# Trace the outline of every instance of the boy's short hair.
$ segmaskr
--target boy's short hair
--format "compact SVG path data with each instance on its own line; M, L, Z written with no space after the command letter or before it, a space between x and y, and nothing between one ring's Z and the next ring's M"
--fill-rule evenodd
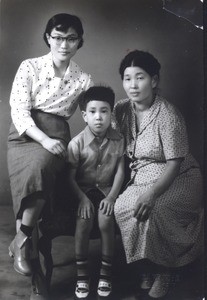
M80 97L79 98L79 106L81 111L85 111L86 109L87 104L91 101L95 100L98 101L102 101L107 102L110 106L111 110L113 110L115 101L115 96L114 92L110 87L102 86L92 86L87 90L81 93Z

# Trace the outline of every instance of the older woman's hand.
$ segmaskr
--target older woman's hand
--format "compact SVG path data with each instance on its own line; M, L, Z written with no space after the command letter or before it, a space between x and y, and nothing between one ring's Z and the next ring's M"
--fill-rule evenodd
M148 219L151 212L155 204L155 198L152 192L150 191L148 191L139 197L135 205L134 210L134 216L138 221L142 222L147 220Z

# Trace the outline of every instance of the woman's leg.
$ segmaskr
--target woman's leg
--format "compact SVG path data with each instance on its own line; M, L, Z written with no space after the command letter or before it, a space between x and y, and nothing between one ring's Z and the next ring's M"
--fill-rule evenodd
M22 222L22 219L17 219L16 222L16 234L19 230Z
M89 219L83 219L79 217L78 216L76 221L75 242L75 252L76 256L77 276L77 282L75 292L76 297L79 298L85 298L88 296L89 292L89 281L88 260L88 254L89 242L90 234L93 224L94 216L90 216L92 217Z
M30 249L32 248L37 250L37 239L32 240L32 236L33 230L40 216L45 203L45 200L42 198L40 193L36 193L24 200L24 210L22 216L22 220L18 219L16 223L16 227L17 233L14 239L9 247L10 256L14 256L14 269L18 272L23 275L32 275L32 268L30 260ZM31 248L31 241L33 242Z
M113 215L109 216L106 215L99 211L98 219L100 232L101 232L102 252L102 257L100 273L98 288L97 292L101 296L105 297L109 296L112 290L111 280L112 272L112 263L114 254L115 236L115 224L114 217Z
M32 227L34 228L40 216L42 211L45 204L45 200L39 195L35 196L34 194L29 200L28 198L28 203L25 209L24 210L22 218L22 222L21 225L24 224L25 226Z

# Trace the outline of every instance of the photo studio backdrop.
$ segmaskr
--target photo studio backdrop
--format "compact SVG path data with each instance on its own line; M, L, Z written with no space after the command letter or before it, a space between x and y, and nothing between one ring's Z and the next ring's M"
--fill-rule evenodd
M77 53L74 59L84 70L93 76L95 83L109 85L115 90L116 100L126 97L118 71L121 59L130 51L136 49L148 51L155 55L161 63L160 93L180 109L186 120L189 136L191 150L203 168L203 107L204 99L203 92L204 88L203 69L203 31L200 27L201 24L194 24L194 17L191 21L178 15L176 9L183 9L173 5L172 1L147 0L23 0L0 0L0 7L0 204L11 205L11 198L7 168L7 139L10 122L10 114L9 99L12 83L19 64L27 58L36 57L46 54L49 50L43 40L43 34L47 21L52 15L63 12L78 15L82 21L84 28L84 45ZM77 133L85 126L78 109L70 121L72 136ZM184 9L187 16L195 14L192 7ZM200 0L195 0L188 3L196 3Z

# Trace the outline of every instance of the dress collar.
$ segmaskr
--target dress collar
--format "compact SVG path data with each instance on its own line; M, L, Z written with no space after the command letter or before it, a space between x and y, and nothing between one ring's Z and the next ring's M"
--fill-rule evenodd
M160 109L161 101L161 97L157 95L156 95L153 103L150 108L149 108L142 121L140 125L139 131L138 134L141 134L144 129L148 126L157 115ZM131 110L134 112L133 106L133 104L130 100ZM135 118L134 117L134 122L136 122ZM133 112L133 116L134 114Z
M46 62L48 67L47 69L47 73L50 78L52 78L56 77L55 74L54 66L53 61L53 57L51 52L49 52L46 56ZM73 68L71 67L75 64L74 63L71 59L70 62L67 68L63 79L66 77L68 77L72 71Z

